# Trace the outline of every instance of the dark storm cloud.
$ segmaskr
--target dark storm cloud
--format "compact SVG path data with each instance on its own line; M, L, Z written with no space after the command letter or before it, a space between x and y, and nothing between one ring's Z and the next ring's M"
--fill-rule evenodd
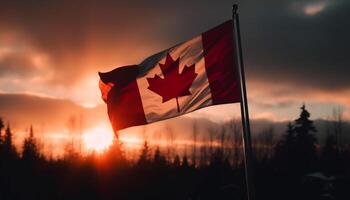
M32 47L49 55L52 65L48 66L54 75L51 82L55 84L71 84L88 73L94 73L99 69L109 69L116 64L128 64L137 63L147 56L191 37L230 18L232 1L158 1L129 1L125 2L109 1L73 1L63 0L33 1L6 0L1 2L0 11L0 37L2 30L9 30L21 33ZM303 1L299 0L293 1L280 0L260 1L256 0L250 1L240 1L240 11L243 45L248 79L276 83L328 90L349 89L350 85L348 61L350 27L348 21L350 17L350 3L341 0L333 1L323 0ZM306 15L304 8L311 3L317 3L327 2L319 11L312 15ZM15 71L23 70L14 67Z
M327 0L316 0L304 1L300 0L290 1L285 0L253 1L240 1L239 8L242 40L248 79L264 82L283 84L301 88L328 90L335 90L350 89L350 80L348 77L350 70L349 63L350 59L348 55L350 51L350 26L348 20L350 17L350 2L342 0L329 1ZM187 35L193 35L200 30L205 30L221 22L226 19L230 18L230 9L231 1L220 1L220 3L208 3L202 3L193 10L192 17L182 16L179 21L183 21L184 30L184 35L182 39L186 39ZM306 13L306 7L312 8L317 9L312 13ZM196 15L196 13L204 13L204 15ZM320 6L318 11L316 6ZM179 8L178 13L182 13Z
M350 3L343 1L329 1L329 5L315 15L307 15L303 13L301 5L299 11L293 8L293 3L287 3L283 6L275 6L279 4L265 4L265 6L257 7L250 11L248 5L246 8L247 12L242 11L242 32L245 48L245 53L249 74L253 76L253 79L257 80L279 83L288 82L300 87L320 88L329 90L350 89L350 80L347 75L350 74L349 62L350 40L348 36L350 35L350 28L348 20L350 16Z
M350 2L341 0L334 1L320 0L301 1L271 0L269 1L241 1L239 9L241 25L241 31L243 42L243 47L248 79L264 82L284 84L297 87L301 89L305 88L309 89L334 90L350 89L350 80L348 76L350 72L349 62L350 42L350 26L348 20L350 16ZM180 41L218 24L231 17L230 9L231 1L207 2L196 2L191 5L178 4L173 6L169 18L164 18L171 21L173 15L178 17L174 23L176 28L172 29L165 25L171 31L165 33L170 37ZM306 12L307 7L316 9L319 4L320 10L312 14Z

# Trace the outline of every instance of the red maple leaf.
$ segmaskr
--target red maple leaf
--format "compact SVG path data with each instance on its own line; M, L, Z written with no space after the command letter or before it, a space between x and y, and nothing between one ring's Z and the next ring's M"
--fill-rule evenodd
M161 76L156 75L152 78L147 78L149 85L148 89L163 97L162 98L162 103L166 102L176 97L178 112L180 112L179 104L178 101L178 97L191 95L189 89L191 86L197 75L195 72L195 65L187 66L185 65L181 73L179 73L179 57L174 61L168 53L164 64L159 64L164 78L159 77Z

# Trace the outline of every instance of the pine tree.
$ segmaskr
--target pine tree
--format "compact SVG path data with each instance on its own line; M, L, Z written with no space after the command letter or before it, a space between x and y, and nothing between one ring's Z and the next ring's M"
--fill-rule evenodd
M127 162L125 157L124 156L124 152L122 148L122 144L119 139L118 137L114 137L113 142L103 154L99 155L100 160L99 161L100 165L99 168L103 170L101 171L107 175L108 177L108 173L111 176L121 170L126 168L127 166Z
M173 162L173 166L177 168L180 167L181 163L180 158L178 154L176 154Z
M9 124L8 124L6 129L3 141L3 152L5 160L11 161L17 159L18 157L18 153L17 155L16 149L13 143L12 138L13 137L11 129Z
M36 160L39 159L40 155L38 146L35 138L34 137L34 133L32 125L30 128L29 135L24 141L23 146L22 158L24 161L31 162Z
M313 133L316 133L317 131L313 124L313 121L310 120L310 114L306 109L304 104L301 108L301 113L299 118L295 120L295 148L296 155L298 159L298 167L301 172L305 172L310 170L315 162L316 162L317 157L316 150L316 146L317 140Z
M283 137L283 138L277 146L277 149L278 147L280 151L283 151L283 153L290 154L293 152L295 143L295 134L293 125L289 122L287 126L286 134Z
M166 164L166 160L165 156L162 155L158 146L155 151L153 161L155 165L160 166L165 166Z
M117 137L115 137L112 144L104 154L108 161L111 162L116 165L121 163L125 163L125 159L124 154L122 147L122 143L120 141Z
M146 142L145 140L143 147L143 149L141 151L140 157L138 161L139 166L140 165L144 165L149 163L150 159L150 150L148 144L147 140Z
M295 120L295 124L293 125L289 122L286 133L276 147L275 159L277 167L284 171L294 172L299 175L311 171L317 159L316 149L316 145L317 141L313 133L317 132L313 124L313 121L310 120L310 113L306 109L304 104L301 108L301 112L299 118Z
M1 117L0 118L0 145L1 145L3 141L2 134L2 130L4 127L4 123Z
M184 168L188 168L189 166L188 158L186 154L185 153L182 159L182 164L180 165Z
M0 116L0 166L2 161L4 154L3 156L4 152L3 145L3 140L2 129L4 128L4 124L2 119Z
M275 159L277 163L276 164L278 168L282 168L282 170L284 170L292 166L295 161L295 133L293 125L289 122L287 126L287 129L285 135L283 135L282 140L276 145L275 152Z

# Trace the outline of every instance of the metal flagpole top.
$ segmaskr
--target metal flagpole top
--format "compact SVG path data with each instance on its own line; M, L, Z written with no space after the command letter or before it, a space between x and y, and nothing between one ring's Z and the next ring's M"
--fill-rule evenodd
M238 4L233 4L232 7L232 12L235 14L237 14L238 6Z

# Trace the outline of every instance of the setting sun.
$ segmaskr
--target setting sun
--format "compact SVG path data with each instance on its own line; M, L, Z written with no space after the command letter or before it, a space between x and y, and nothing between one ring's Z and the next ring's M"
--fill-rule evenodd
M103 126L99 126L97 127L96 127L87 131L83 136L83 142L86 149L90 151L95 151L99 153L103 152L105 150L113 143L113 139L114 137L113 132L109 129Z

